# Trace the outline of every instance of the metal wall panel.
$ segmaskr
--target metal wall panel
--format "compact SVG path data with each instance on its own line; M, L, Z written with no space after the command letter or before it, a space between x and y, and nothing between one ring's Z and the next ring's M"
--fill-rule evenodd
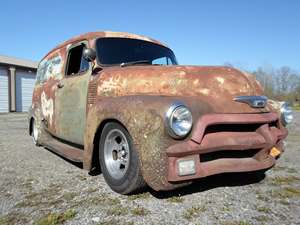
M32 100L32 95L35 83L35 73L25 71L17 70L16 73L16 111L19 112L27 112L29 107L31 106Z
M8 72L6 68L0 67L0 112L8 112L9 110L9 91L8 86L9 88L8 76Z

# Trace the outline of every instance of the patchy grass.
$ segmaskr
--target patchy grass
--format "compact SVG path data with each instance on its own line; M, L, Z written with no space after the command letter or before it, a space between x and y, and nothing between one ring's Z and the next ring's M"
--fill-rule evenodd
M286 205L286 206L290 205L290 202L284 199L282 199L279 201L282 205Z
M71 209L70 209L66 211L61 213L51 213L47 215L46 216L39 219L36 223L38 225L55 225L62 224L67 221L75 217L76 215L76 211Z
M132 195L128 196L128 200L132 201L137 200L144 199L148 199L150 197L150 193L144 192L146 193L135 194L137 195Z
M274 190L268 191L268 192L263 194L258 192L256 192L256 198L265 202L269 201L271 199L275 199L279 200L280 203L284 205L290 205L290 203L288 200L292 198L299 198L300 196L300 188L296 187L285 187ZM270 211L270 209L262 207L258 207L257 210L263 212Z
M230 212L230 208L228 206L224 206L220 209L224 212Z
M224 212L229 212L232 210L230 208L231 204L229 203L224 202L222 208L220 209Z
M110 197L106 200L109 201L110 204L112 205L116 205L121 203L120 199L116 197Z
M294 106L291 108L295 111L300 111L300 105L296 105L298 106Z
M121 202L119 198L117 197L112 197L109 195L105 193L100 193L93 196L88 196L88 197L83 199L83 198L76 199L76 200L71 202L71 206L74 207L76 207L82 205L101 205L112 206L119 205Z
M144 216L150 213L150 211L141 206L138 206L131 210L132 215L139 216Z
M93 193L99 190L99 188L89 188L85 191L88 193Z
M57 196L60 192L60 187L56 186L50 186L52 187L46 189L42 189L42 190L37 192L33 192L29 194L27 194L23 200L15 205L15 207L20 208L29 207L48 206L58 205L62 203L64 201L61 199L57 198Z
M192 220L191 219L196 217L202 212L206 211L206 210L205 206L193 206L193 207L186 209L187 210L183 213L183 217L188 220Z
M294 168L290 167L278 166L276 166L271 169L274 171L285 171L289 173L298 173L298 170ZM298 138L299 140L299 137Z
M282 171L288 168L284 166L275 165L272 169L272 171Z
M271 178L271 184L274 185L286 185L294 183L300 181L300 178L295 176L277 176L273 178Z
M78 195L74 192L66 192L64 193L63 194L63 198L68 201L70 201L74 199L76 195L77 196Z
M134 225L134 222L132 221L127 222L123 223L123 225Z
M121 225L119 224L126 225L134 225L134 222L131 221L129 222L120 221L120 220L113 218L110 219L106 221L102 221L96 224L99 225Z
M33 187L32 186L34 182L34 179L30 178L28 179L27 179L23 182L20 184L20 187L31 190L33 190Z
M183 203L184 201L184 199L180 196L175 196L168 198L167 201L173 203Z
M117 206L111 207L107 210L107 215L116 216L120 216L129 214L128 213L128 208L126 207L121 206L123 205L115 205Z
M271 212L270 208L261 206L262 207L258 207L256 208L258 212L269 213Z
M269 196L268 196L265 194L258 191L256 191L256 197L257 199L262 201L267 202L270 200Z
M119 220L114 218L111 219L106 221L102 221L96 224L99 225L118 225L123 223Z
M290 133L287 138L288 142L289 143L293 142L297 142L297 144L299 140L299 136L297 132L296 134L294 133ZM287 159L284 160L289 161Z
M283 199L287 199L296 197L300 197L300 188L288 187L284 187L286 188L282 188L277 190L272 190L271 192L271 196L275 198Z
M258 216L253 217L255 220L262 223L263 221L265 223L269 221L271 219L265 215L260 215Z
M95 205L101 204L116 205L120 204L121 202L119 198L115 197L111 197L108 195L104 193L102 193L94 197L87 199L87 201ZM84 201L86 201L85 199Z
M225 221L221 222L221 225L253 225L251 223L244 220L240 220L242 221Z
M0 225L4 225L8 224L7 218L3 217L0 217Z
M28 216L27 216L24 214L16 212L12 212L6 215L1 215L0 218L0 225L4 225L19 224L27 224L28 222Z
M290 173L298 173L298 171L294 168L287 168L287 172Z
M77 175L76 178L77 178L81 181L83 181L87 180L87 177L86 177L82 175Z

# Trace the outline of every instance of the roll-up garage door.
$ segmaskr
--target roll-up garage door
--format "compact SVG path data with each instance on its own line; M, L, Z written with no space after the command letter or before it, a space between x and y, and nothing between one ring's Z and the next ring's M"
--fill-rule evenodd
M9 110L9 100L8 96L9 92L8 87L9 86L8 81L8 72L6 68L4 68L0 67L0 113L3 112L8 112Z
M25 71L17 70L16 73L16 111L19 112L26 112L31 105L32 99L32 95L35 83L35 73Z

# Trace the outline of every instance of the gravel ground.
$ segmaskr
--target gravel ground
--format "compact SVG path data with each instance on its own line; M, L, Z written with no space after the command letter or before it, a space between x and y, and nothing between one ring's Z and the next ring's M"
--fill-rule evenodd
M0 225L9 224L115 224L210 224L233 225L264 224L300 224L300 177L299 173L300 165L300 112L296 112L295 117L295 123L289 127L290 133L287 144L287 150L274 168L266 173L266 177L249 174L234 174L220 175L204 179L182 189L169 192L155 192L149 189L142 194L130 196L123 196L112 192L105 182L102 175L92 176L78 166L43 148L35 147L27 133L27 127L26 114L0 114Z

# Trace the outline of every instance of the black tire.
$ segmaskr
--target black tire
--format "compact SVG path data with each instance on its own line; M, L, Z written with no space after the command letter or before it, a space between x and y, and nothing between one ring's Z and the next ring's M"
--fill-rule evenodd
M31 122L31 134L33 142L36 146L40 146L40 140L39 142L40 134L39 127L37 121L34 119L32 119ZM36 135L35 133L36 131Z
M142 176L138 153L136 151L134 148L133 142L131 137L127 130L121 125L115 122L108 122L104 127L102 131L99 143L99 160L102 172L105 180L112 190L118 193L123 194L130 194L139 192L142 188L146 186L146 184ZM109 171L105 158L104 154L105 150L105 141L110 133L116 130L123 133L127 141L129 148L129 162L126 171L118 178L114 177Z
M266 176L266 172L270 169L272 168L268 168L266 169L255 171L252 173L259 179L264 179Z

